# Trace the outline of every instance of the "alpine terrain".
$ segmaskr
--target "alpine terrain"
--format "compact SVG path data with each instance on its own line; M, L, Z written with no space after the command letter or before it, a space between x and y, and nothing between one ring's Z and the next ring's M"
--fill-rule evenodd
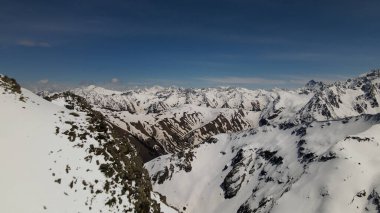
M265 212L380 212L380 171L378 167L380 160L380 92L380 71L377 70L363 75L357 78L331 84L325 84L321 82L310 81L305 87L295 91L274 90L270 92L256 91L256 96L250 97L260 105L256 122L251 124L252 128L238 132L213 136L204 141L180 152L161 156L145 164L150 174L154 189L167 196L167 201L184 212L235 212L242 213Z
M5 76L0 77L1 138L0 163L2 169L0 206L1 212L25 212L24 205L28 206L28 212L176 212L203 213L224 212L228 213L311 212L380 212L380 97L380 70L375 70L355 78L333 83L310 81L302 88L291 90L284 89L260 90L226 87L196 89L171 87L167 88L157 87L119 91L110 90L92 85L63 92L53 93L42 91L37 95L19 86L15 80Z

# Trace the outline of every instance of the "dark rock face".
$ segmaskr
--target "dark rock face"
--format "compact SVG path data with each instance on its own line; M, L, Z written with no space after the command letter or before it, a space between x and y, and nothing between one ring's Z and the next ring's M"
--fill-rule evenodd
M172 178L174 172L174 168L177 168L179 172L180 171L182 170L186 172L190 172L192 170L191 161L192 163L194 157L194 153L190 150L184 150L186 151L181 151L173 155L170 160L171 163L167 166L166 166L164 170L159 171L155 174L153 175L151 179L153 183L156 183L161 184L168 180Z
M270 207L268 208L272 208L274 204L274 200L272 198L268 198L267 197L263 198L259 203L259 206L253 210L254 213L260 211L260 209L264 209Z
M372 141L371 138L365 137L364 138L356 136L348 136L343 140L347 141L345 140L351 140L349 139L356 140L358 142L368 142Z
M146 138L150 138L160 144L166 152L176 152L193 146L195 141L199 143L217 134L231 132L237 132L246 129L252 126L244 118L245 114L241 111L237 111L230 119L221 114L211 121L198 128L194 129L195 122L199 124L202 120L202 115L199 113L184 113L179 119L175 118L166 118L159 121L153 127L147 124L137 123L130 123L144 135L144 137L135 136L144 143ZM149 133L152 129L154 130L153 133ZM165 138L159 136L163 134Z
M370 207L375 210L375 211L380 212L380 197L378 192L374 190L369 195L367 198L368 204L366 208L364 209L367 211L369 210L369 206Z
M166 166L164 170L160 171L152 177L152 181L157 183L160 184L164 183L165 180L169 179L169 171L168 167L167 168Z
M298 136L302 137L306 135L306 132L307 128L303 126L299 128L292 132L292 134L294 134Z
M260 118L259 125L260 126L264 126L269 125L269 123L266 119L262 118L261 120Z
M310 80L305 86L307 89L312 90L321 90L326 86L323 82L312 80Z
M16 82L16 80L7 76L1 76L0 74L0 86L2 87L7 91L15 93L21 94L21 89L20 85Z
M252 154L245 154L245 153L250 153L250 151L240 149L231 161L231 165L232 169L230 171L226 176L220 186L223 189L225 198L228 199L232 198L239 192L246 177L249 166L251 165L251 168L249 170L249 174L252 174L254 171L262 169L259 175L259 180L264 180L267 182L275 181L271 176L267 176L267 172L262 168L264 164L268 164L275 167L283 164L283 157L279 156L276 151L272 151L260 149L256 151L256 158L253 158ZM242 211L248 207L242 207Z
M276 156L277 151L273 151L273 152L266 150L259 150L255 153L261 157L268 161L273 165L281 165L283 162L283 157L279 156Z
M283 122L285 123L280 123L279 126L280 129L284 130L292 128L295 126L296 126L296 124L291 122Z
M253 213L253 212L252 208L251 210L248 204L242 204L239 208L237 212L238 213Z
M245 178L245 173L241 176L238 174L239 170L246 166L243 163L244 158L243 154L243 150L242 149L237 152L237 153L231 162L232 170L228 173L223 182L221 185L221 189L222 188L224 192L224 196L227 200L235 196L240 189L243 182Z
M5 90L3 94L6 93L13 94L17 94L18 96L19 101L25 102L25 98L22 93L21 91L21 87L16 81L16 80L7 76L0 75L0 87L1 87Z
M324 162L337 158L336 153L332 152L328 152L327 154L323 155L319 158L319 162Z
M168 109L169 107L168 105L163 102L157 102L159 103L155 103L149 106L148 111L148 113L159 113L164 111Z
M251 102L252 107L252 111L257 111L255 112L261 111L261 109L259 101L253 101L255 102Z

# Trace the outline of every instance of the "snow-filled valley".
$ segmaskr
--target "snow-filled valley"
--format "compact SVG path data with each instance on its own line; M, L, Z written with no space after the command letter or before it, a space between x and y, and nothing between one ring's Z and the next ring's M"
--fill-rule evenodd
M94 86L79 88L59 93L39 92L39 96L19 86L14 80L4 76L0 77L0 112L1 122L0 135L2 148L0 152L1 178L0 212L187 212L191 213L234 212L244 213L261 212L380 212L380 170L377 165L380 161L380 70L375 70L353 79L329 84L311 81L301 88L293 90L280 89L266 90L252 90L241 88L215 88L193 89L156 87L123 91L114 91Z

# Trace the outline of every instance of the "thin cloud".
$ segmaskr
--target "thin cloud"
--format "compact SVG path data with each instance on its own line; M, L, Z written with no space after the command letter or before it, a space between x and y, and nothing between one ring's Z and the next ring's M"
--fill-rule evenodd
M358 52L349 54L337 53L315 52L274 52L272 53L265 53L258 55L258 57L265 60L286 61L291 61L314 62L327 62L332 61L336 62L357 61L365 61L366 63L370 63L373 61L377 61L378 58L376 54L374 55L363 54Z
M48 79L42 79L37 81L31 82L26 82L22 84L22 86L34 92L46 91L51 92L59 92L66 91L70 89L78 87L78 85L70 83L58 82L53 82Z
M17 45L27 47L51 47L51 44L47 42L43 41L36 41L27 39L25 40L21 40L17 41Z
M206 81L211 83L224 84L232 84L236 85L243 84L267 84L272 85L285 84L289 82L282 80L265 78L251 77L217 77L215 78L201 78L201 80Z
M111 81L113 83L119 83L121 81L117 78L112 78Z
M279 75L274 78L266 77L246 77L236 76L214 77L190 78L186 80L174 79L146 79L139 81L130 81L124 82L118 78L113 78L107 81L102 82L88 81L88 80L75 83L59 82L51 81L51 79L43 79L29 83L23 86L35 92L42 91L58 92L80 87L84 87L90 85L96 85L108 89L120 91L124 91L129 89L144 88L151 87L157 85L164 87L168 87L172 86L176 87L195 88L215 87L222 86L227 86L242 87L252 89L260 88L265 89L282 88L293 89L302 87L311 80L320 81L328 84L333 82L347 80L353 76L331 75L320 77L317 75L301 75Z
M270 88L277 86L287 88L296 88L304 86L308 81L313 80L320 81L328 84L333 82L345 80L349 78L349 76L334 75L326 76L323 78L316 76L308 76L290 75L285 76L278 76L278 78L274 78L248 77L238 77L234 76L220 77L210 77L198 78L202 81L209 85L216 85L220 86L224 85L237 86L249 87L249 88L258 86L262 86Z
M37 82L40 84L45 84L49 83L49 80L47 79L42 79Z
M334 82L346 80L350 78L350 76L336 75L330 75L322 77L314 76L284 76L284 79L289 79L288 82L297 85L303 85L305 84L311 80L320 81L329 84Z
M295 53L275 53L265 54L261 56L263 58L273 60L295 61L304 61L306 60L311 61L320 60L333 57L331 56L333 55L325 54L310 52L299 52Z
M222 40L234 42L250 44L292 44L296 42L292 40L291 40L281 37L260 36L250 35L245 35L233 34L231 35L227 35L219 37L222 39Z

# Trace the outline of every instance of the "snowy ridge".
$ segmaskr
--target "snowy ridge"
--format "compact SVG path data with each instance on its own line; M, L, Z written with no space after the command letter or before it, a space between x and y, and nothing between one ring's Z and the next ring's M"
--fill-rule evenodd
M72 92L84 98L90 103L100 108L116 111L127 111L133 114L165 113L165 111L188 105L198 106L217 109L224 108L262 112L261 117L264 118L269 116L275 114L282 118L275 119L280 122L296 115L302 117L309 117L316 120L326 120L358 115L363 113L370 114L378 113L379 83L380 85L380 70L374 70L374 71L364 74L357 78L331 84L326 84L312 80L305 85L305 87L295 90L289 90L275 89L270 91L262 90L252 90L241 88L216 88L194 89L187 89L171 87L169 88L155 87L148 89L129 90L124 92L113 91L94 86L73 90ZM319 111L311 107L317 107L319 105L326 108L329 112ZM340 109L341 105L345 109Z
M373 114L380 113L379 70L375 70L354 79L350 79L346 81L329 84L313 81L308 82L303 88L292 90L275 89L270 91L260 90L250 90L242 88L221 88L187 89L172 87L168 88L156 87L145 89L130 90L122 92L108 90L94 86L72 90L72 92L84 98L112 122L118 126L128 131L150 150L148 155L144 156L144 162L162 154L176 152L196 145L215 134L237 132L264 125L270 124L288 126L295 125L305 122L334 120L364 114Z
M2 149L0 149L0 165L2 172L0 184L2 189L0 197L0 212L160 212L160 208L166 212L176 212L171 208L165 205L152 190L147 174L138 158L134 149L127 143L121 143L122 139L113 126L106 123L104 118L91 109L82 99L73 95L62 96L51 103L20 87L16 81L5 76L0 76L0 117L2 118L0 134Z
M104 89L91 87L71 91L84 98L107 117L111 122L135 135L145 146L155 149L157 154L144 159L149 160L156 156L170 152L175 152L200 143L204 140L216 134L231 132L236 132L258 126L260 117L272 115L274 109L277 113L277 108L286 109L282 114L299 110L311 98L311 94L306 94L299 90L295 91L279 90L270 91L258 90L250 90L239 88L184 89L180 88L154 88L141 90L132 90L121 93L108 91L100 92ZM160 146L152 146L152 141L159 142Z

